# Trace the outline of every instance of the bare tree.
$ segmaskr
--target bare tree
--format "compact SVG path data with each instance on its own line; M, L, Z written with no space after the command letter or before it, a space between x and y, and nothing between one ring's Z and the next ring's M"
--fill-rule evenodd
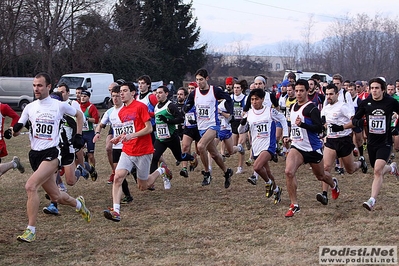
M308 22L302 33L302 36L304 40L302 44L300 46L300 54L302 66L303 71L304 70L310 70L314 69L313 61L314 62L315 60L314 55L314 41L312 37L313 35L313 30L314 24L313 15L310 15Z
M284 66L282 67L285 69L297 69L299 68L298 64L299 60L299 53L300 47L299 43L295 43L290 41L284 41L286 42L281 42L278 47L278 50L282 60Z
M89 11L98 4L99 0L26 0L24 5L25 9L25 13L29 16L31 22L30 32L32 36L32 41L37 42L41 49L41 61L37 68L46 71L51 74L53 74L53 59L55 51L59 50L62 48L67 48L73 51L75 28L74 24L76 17L84 14Z
M17 58L19 54L19 44L23 39L24 23L22 23L23 16L22 9L24 1L22 0L4 0L0 2L0 68L3 75L18 76L18 69L15 63Z
M397 75L394 66L398 66L396 51L399 45L398 38L399 35L397 19L390 19L377 14L372 18L365 14L358 14L356 17L343 19L335 22L331 28L330 35L331 37L325 40L323 50L324 57L323 59L324 65L328 65L330 72L343 74L345 78L353 80L357 79L361 79L365 80L377 76L383 76L392 79Z

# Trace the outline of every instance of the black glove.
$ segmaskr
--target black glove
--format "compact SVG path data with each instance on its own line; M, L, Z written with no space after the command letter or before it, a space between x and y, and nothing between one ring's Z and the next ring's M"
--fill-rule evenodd
M81 134L75 134L75 136L73 138L72 142L73 146L75 149L79 149L83 148L84 144L84 142L83 138Z
M344 126L342 125L331 124L331 126L330 126L332 131L335 132L343 131L344 130Z
M243 127L247 122L247 118L242 118L244 119L241 119L240 123Z
M395 136L399 135L399 131L398 130L396 127L391 127L391 133L394 137Z
M188 120L188 122L192 125L194 125L198 123L194 120Z
M161 115L158 116L159 120L160 120L165 123L168 123L169 121L165 116Z
M12 130L10 129L6 129L8 130L4 131L4 138L9 139L11 139L12 135Z
M359 119L354 118L352 119L352 123L355 127L359 127L363 128L364 123L364 119Z

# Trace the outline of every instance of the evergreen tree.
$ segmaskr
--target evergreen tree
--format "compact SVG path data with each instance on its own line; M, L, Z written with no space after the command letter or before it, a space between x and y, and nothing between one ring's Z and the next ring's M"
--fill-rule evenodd
M140 38L153 50L150 56L154 61L148 60L146 64L142 64L142 72L149 75L155 80L161 79L165 82L172 80L179 86L187 72L194 72L199 68L204 65L206 58L205 54L206 46L196 47L195 46L199 39L200 30L197 26L196 21L192 14L192 3L188 4L184 4L181 0L146 0L142 1L134 0L121 0L115 9L115 20L120 30L128 33L139 32Z

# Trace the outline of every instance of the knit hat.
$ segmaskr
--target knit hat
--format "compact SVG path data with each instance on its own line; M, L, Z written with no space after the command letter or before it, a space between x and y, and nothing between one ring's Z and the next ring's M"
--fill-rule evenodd
M198 86L196 82L191 82L190 81L189 86L193 86L193 87L197 88Z
M81 95L85 95L89 97L91 96L91 93L89 91L83 90L81 93Z
M284 80L281 84L281 86L286 87L290 84L289 80Z
M228 85L233 85L234 84L233 80L234 81L233 77L227 77L225 81L225 84Z

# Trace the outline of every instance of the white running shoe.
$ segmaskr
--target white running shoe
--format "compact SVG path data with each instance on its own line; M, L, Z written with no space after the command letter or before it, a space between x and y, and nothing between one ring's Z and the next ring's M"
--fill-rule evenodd
M163 177L164 187L165 190L167 190L171 189L171 184L170 180L166 177Z

